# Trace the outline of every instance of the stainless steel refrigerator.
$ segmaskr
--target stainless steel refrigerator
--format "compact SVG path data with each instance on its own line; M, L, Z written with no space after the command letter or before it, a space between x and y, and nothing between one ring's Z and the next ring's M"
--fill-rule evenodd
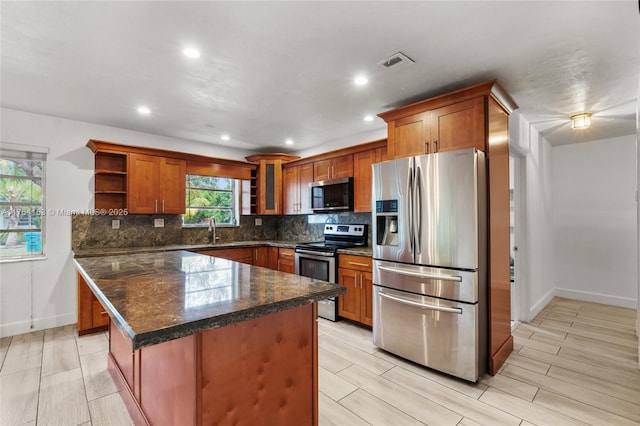
M372 211L373 281L373 339L376 346L422 365L474 382L486 371L487 358L486 241L486 166L484 153L472 148L382 162L373 165Z

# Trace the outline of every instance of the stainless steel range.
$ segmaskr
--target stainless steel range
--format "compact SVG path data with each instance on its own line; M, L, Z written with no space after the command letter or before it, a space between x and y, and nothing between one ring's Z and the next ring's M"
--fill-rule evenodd
M297 244L295 248L295 270L297 274L333 283L337 282L337 250L343 248L363 247L367 246L368 233L366 224L325 224L324 231L324 241ZM338 304L336 298L332 298L318 302L318 316L336 322Z

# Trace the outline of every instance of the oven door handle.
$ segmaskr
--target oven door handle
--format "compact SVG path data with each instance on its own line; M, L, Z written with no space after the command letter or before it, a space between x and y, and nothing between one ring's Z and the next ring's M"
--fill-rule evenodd
M315 251L300 249L295 249L295 252L298 253L305 254L313 256L332 257L334 257L334 254L332 253L323 252Z
M462 276L453 276L433 274L409 271L407 270L382 266L378 266L378 269L385 271L414 277L439 280L462 282Z
M455 308L445 307L434 305L425 304L408 300L390 295L381 291L377 292L381 297L401 303L412 306L420 308L451 313L461 314L463 313L461 308Z

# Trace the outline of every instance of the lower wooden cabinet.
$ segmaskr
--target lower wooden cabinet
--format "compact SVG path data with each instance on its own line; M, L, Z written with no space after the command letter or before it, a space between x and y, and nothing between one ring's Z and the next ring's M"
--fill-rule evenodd
M221 248L198 251L197 253L226 259L234 261L272 269L287 272L290 266L295 267L293 262L294 256L293 249L288 249L273 247L262 246L260 247L231 248ZM281 265L287 270L281 269ZM291 258L291 265L288 263ZM287 250L291 250L290 254ZM280 261L282 255L282 263Z
M339 255L338 283L344 285L347 289L347 293L339 297L338 302L338 312L339 316L370 326L373 324L372 301L372 259L369 257L346 255Z
M109 317L107 313L93 293L89 288L86 282L80 273L77 273L78 305L78 319L77 326L78 334L82 335L102 331L106 331L109 324Z
M268 247L258 247L253 249L253 266L268 267L269 263L269 252Z
M109 340L108 370L125 405L135 424L160 426L187 425L195 426L236 424L249 425L318 425L318 346L317 311L314 303L217 328L201 331L191 335L134 350L131 339L113 323L110 327Z
M277 270L283 272L295 274L295 250L288 248L279 248L278 264Z
M202 251L198 251L198 253L215 257L231 260L242 263L250 264L254 264L254 248L230 248L226 247L228 248L210 249Z

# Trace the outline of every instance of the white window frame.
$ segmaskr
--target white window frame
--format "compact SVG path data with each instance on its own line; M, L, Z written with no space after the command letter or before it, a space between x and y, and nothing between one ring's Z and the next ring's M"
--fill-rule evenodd
M185 174L186 187L185 198L188 199L189 187L189 177L192 176L215 177L225 179L230 179L232 182L232 198L233 202L232 209L232 223L216 223L216 227L239 227L240 215L241 181L238 179L219 176L215 176L192 174ZM190 208L189 204L186 200L185 205L185 214L182 215L182 228L197 228L208 227L209 223L204 223L190 224L184 223L184 217L186 213L186 209ZM203 208L195 206L194 208ZM211 208L215 210L215 207Z
M14 144L2 142L0 145L0 159L5 160L34 160L42 162L42 175L40 178L41 196L41 200L39 204L35 204L6 201L4 195L0 199L0 213L4 218L16 213L15 212L27 211L28 216L40 218L40 226L27 229L23 228L13 231L16 228L4 227L4 219L0 224L0 232L19 233L25 233L32 232L39 233L40 251L27 251L18 254L5 256L4 253L0 254L0 263L35 260L40 260L46 258L46 246L45 242L46 230L46 192L47 148ZM25 250L29 247L25 243Z

